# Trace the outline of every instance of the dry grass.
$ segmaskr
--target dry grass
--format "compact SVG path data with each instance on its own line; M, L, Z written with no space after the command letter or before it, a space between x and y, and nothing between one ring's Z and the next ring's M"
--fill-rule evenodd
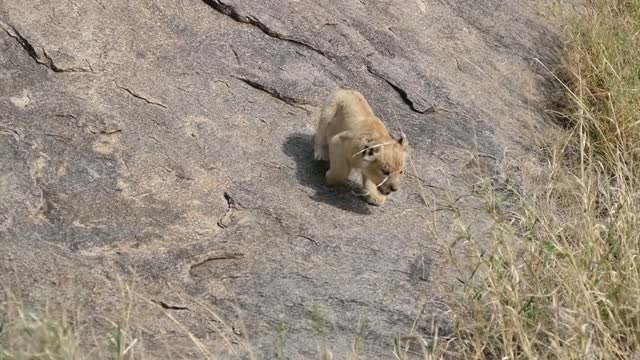
M205 339L196 337L172 310L167 310L142 294L139 290L135 278L128 281L117 280L119 294L114 301L115 306L108 319L101 314L88 314L86 309L82 310L80 305L74 302L70 307L78 309L76 313L65 312L66 306L60 303L59 293L51 293L51 300L44 303L25 300L8 288L2 288L3 280L0 276L0 360L14 360L31 359L35 360L104 359L128 360L160 358L204 358L209 359L230 358L256 359L250 344L246 338L235 334L239 329L234 329L221 318L211 306L206 306L194 299L183 299L193 310L200 309L200 316L211 320L210 325L221 340L215 347ZM167 332L180 335L164 339L158 338L154 347L147 346L143 343L145 333L139 330L143 327L139 318L149 318L149 311L171 320L164 325ZM244 324L240 323L241 330L245 334Z
M452 211L460 229L458 235L475 254L465 284L465 296L457 311L457 336L460 353L464 358L517 359L640 359L640 168L638 164L640 145L640 0L590 0L585 11L569 28L564 78L566 84L567 104L563 113L570 130L553 141L546 139L540 161L526 163L521 169L524 186L514 189L496 191L491 178L479 182L477 194L483 199L494 224L490 231L491 250L482 250L481 237L468 231L464 217L457 211Z
M54 298L50 301L34 303L27 301L6 287L0 289L0 360L12 360L31 359L35 360L100 359L140 359L138 339L132 337L130 333L130 321L132 314L132 289L128 286L123 286L121 290L126 298L122 298L122 315L115 321L105 320L105 327L101 327L102 332L96 335L95 327L90 329L81 325L80 307L75 313L64 310L71 307L61 304L62 298ZM1 277L0 286L4 286Z
M36 312L27 310L25 305L10 293L6 292L0 304L0 359L14 360L23 359L47 359L56 360L71 359L76 357L79 351L78 338L73 325L68 322L65 316L52 317L48 309Z
M571 25L563 79L566 84L567 106L563 113L570 130L560 139L543 143L541 160L521 166L523 187L497 191L493 179L483 179L476 189L494 223L490 231L491 249L486 249L485 234L473 234L462 213L451 205L458 228L458 237L475 255L464 280L464 299L454 311L456 319L455 339L457 352L462 358L519 359L640 359L640 191L638 158L640 150L640 0L590 0L585 13ZM34 312L7 291L0 302L0 359L81 359L79 327L63 315L50 313L46 308ZM97 358L133 358L137 341L127 333L131 307L127 306L123 323L113 325L113 332L98 340L107 346ZM418 342L425 359L432 359L438 335L430 344L417 336L396 339L393 354L398 360L407 358L407 340ZM274 358L285 358L286 329L282 328L277 337ZM361 345L360 335L355 335L351 358L357 358ZM210 351L189 333L200 353L210 358ZM321 358L332 358L330 350L323 345L319 352ZM449 337L440 342L448 349Z

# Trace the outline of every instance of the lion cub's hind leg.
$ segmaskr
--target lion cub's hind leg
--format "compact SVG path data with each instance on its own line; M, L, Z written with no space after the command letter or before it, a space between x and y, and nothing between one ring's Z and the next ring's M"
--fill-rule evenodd
M343 137L343 132L333 137L329 142L328 149L329 147L329 157L330 167L326 174L326 179L329 185L338 185L345 184L348 180L351 171L351 167L348 159L345 154L345 145Z
M326 161L329 160L329 156L328 131L329 125L335 118L338 108L336 93L334 91L323 106L321 110L317 127L314 139L314 158L317 160L322 160Z

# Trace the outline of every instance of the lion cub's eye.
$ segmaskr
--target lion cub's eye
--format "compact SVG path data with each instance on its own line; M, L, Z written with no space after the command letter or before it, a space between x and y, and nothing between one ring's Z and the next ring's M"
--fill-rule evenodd
M390 174L390 172L386 170L382 170L381 173L382 171L382 175L387 176L391 175Z

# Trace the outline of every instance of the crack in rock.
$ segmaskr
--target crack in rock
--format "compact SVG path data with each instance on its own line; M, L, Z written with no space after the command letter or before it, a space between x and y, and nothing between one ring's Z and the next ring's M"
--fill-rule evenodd
M43 186L42 181L38 178L34 178L36 187L40 190L40 195L41 203L38 208L38 212L49 225L56 225L60 223L61 219L59 215L57 215L58 207L54 201L55 195Z
M236 201L226 192L224 192L223 195L225 199L227 202L229 208L236 208L237 206Z
M317 241L311 237L310 236L299 234L294 235L296 236L305 239L311 242L315 245L319 245Z
M252 80L240 77L233 77L252 87L256 89L266 93L270 96L290 106L298 108L304 111L309 115L312 113L302 105L311 105L298 99L285 95L281 93L277 90L271 87L264 85Z
M236 211L237 207L236 201L226 192L223 193L224 197L228 205L228 209L224 216L217 222L218 226L223 229L231 225L237 221Z
M303 234L304 231L299 232L294 230L291 226L287 225L283 219L279 216L269 211L265 214L274 219L277 223L283 233L287 235L292 237L296 237L304 239L312 243L317 246L319 244L317 240L310 236Z
M30 41L20 34L20 32L14 27L0 20L0 25L7 35L16 40L28 54L32 58L39 64L42 65L55 72L61 73L66 72L93 72L93 69L84 67L74 67L66 68L56 65L52 57L47 53L45 49L41 47L37 48L32 45Z
M19 149L20 141L21 137L18 131L10 127L6 126L0 124L0 135L6 135L10 136L15 140L16 144L16 145Z
M324 51L312 45L300 40L294 39L278 32L270 28L254 16L240 14L236 8L219 0L203 0L205 4L206 4L218 12L238 22L254 26L270 37L295 44L303 47L327 58L331 59L331 57Z
M189 310L189 308L185 306L173 305L171 305L162 301L157 300L153 300L151 301L157 304L164 309L173 310Z
M191 265L190 266L190 270L194 270L196 268L206 264L210 262L222 260L238 260L244 257L246 255L243 253L235 252L237 253L223 253L219 255L208 256L203 260Z
M379 78L384 81L396 91L399 95L404 103L408 105L412 111L421 114L426 114L435 112L434 106L425 107L418 104L414 100L410 99L410 95L403 89L370 66L368 64L367 70L373 75Z
M149 104L158 106L163 108L167 108L168 107L164 104L160 102L151 100L139 94L128 88L121 86L115 81L114 82L114 83L118 89L122 90L126 92L134 97L142 100Z

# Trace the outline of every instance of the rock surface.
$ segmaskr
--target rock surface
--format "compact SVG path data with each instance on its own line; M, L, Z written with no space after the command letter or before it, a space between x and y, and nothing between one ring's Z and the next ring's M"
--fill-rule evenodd
M270 358L276 347L279 323L286 326L285 354L291 359L315 359L324 335L331 351L342 358L351 351L353 337L360 333L362 359L390 359L394 336L414 331L428 337L433 319L443 318L445 290L457 282L446 262L448 239L433 236L434 218L446 234L448 220L434 211L434 200L446 193L462 194L473 176L470 152L499 160L506 151L521 155L532 149L532 132L545 125L542 112L548 99L549 78L535 58L550 66L557 62L559 41L553 29L538 16L533 1L418 0L405 2L354 0L336 2L256 0L106 1L102 0L48 1L0 1L0 246L0 278L35 302L54 296L82 311L82 324L101 330L109 327L102 319L119 315L127 296L133 296L132 332L152 358L203 357L186 332L200 339L209 352L235 357ZM356 194L358 187L330 188L324 183L325 164L312 161L311 138L321 103L337 85L359 89L395 135L404 131L413 149L403 188L382 207L372 207ZM122 291L119 280L136 280L135 292ZM477 209L461 202L471 214ZM446 320L439 331L448 332Z

